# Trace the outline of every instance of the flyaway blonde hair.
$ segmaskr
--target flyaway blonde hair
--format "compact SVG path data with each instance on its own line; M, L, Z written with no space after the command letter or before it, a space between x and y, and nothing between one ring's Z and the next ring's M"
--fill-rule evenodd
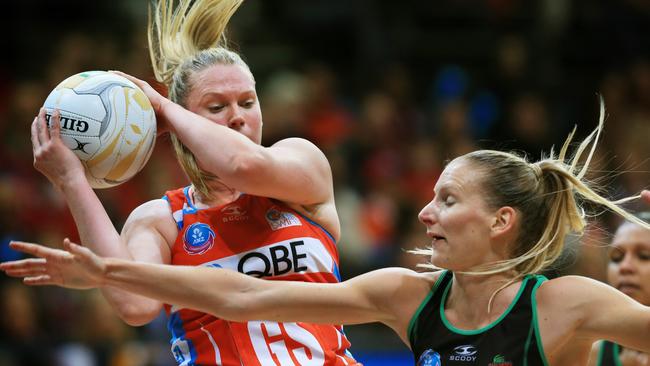
M156 79L167 86L170 100L185 107L187 106L187 96L192 87L192 75L214 65L240 65L249 69L240 56L227 48L226 27L230 19L241 4L242 0L173 0L159 0L153 2L149 7L148 36L150 54L153 68ZM172 134L171 138L179 161L200 197L210 200L211 194L209 182L215 180L216 176L199 168L193 154Z
M604 103L601 96L599 124L596 129L580 143L571 158L567 158L569 147L575 132L574 128L556 157L552 149L550 156L532 164L524 157L511 153L489 150L481 150L469 153L458 158L468 161L482 174L481 186L483 187L487 205L494 210L507 206L514 208L520 213L518 237L510 251L512 255L509 259L485 264L461 273L475 275L485 275L510 272L515 276L491 296L490 305L497 292L526 275L540 272L552 264L562 252L567 234L572 233L582 235L586 225L584 203L593 203L603 206L630 221L650 229L650 225L619 206L624 203L639 198L640 196L629 197L618 201L611 201L593 190L584 179L602 131L605 115ZM433 249L416 249L411 253L431 256ZM439 269L431 264L423 266L433 269ZM579 167L580 158L584 158L584 163Z

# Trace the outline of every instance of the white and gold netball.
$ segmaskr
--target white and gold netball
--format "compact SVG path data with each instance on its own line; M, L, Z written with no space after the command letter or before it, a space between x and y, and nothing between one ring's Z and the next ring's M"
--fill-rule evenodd
M71 76L59 84L49 95L44 104L48 126L54 108L61 112L61 136L64 144L74 151L85 167L86 175L92 188L105 188L115 186L129 180L143 168L153 151L156 135L156 125L155 114L147 97L136 85L124 77L104 71L88 71Z

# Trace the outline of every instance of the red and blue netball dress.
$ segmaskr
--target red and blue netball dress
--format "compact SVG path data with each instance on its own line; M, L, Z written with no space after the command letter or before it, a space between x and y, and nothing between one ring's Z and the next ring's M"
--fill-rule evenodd
M329 233L320 226L283 203L272 199L244 194L234 201L222 206L200 209L193 204L188 186L165 194L165 198L169 203L179 230L179 234L172 249L172 264L225 268L268 280L283 280L332 283L340 281L336 243ZM266 321L234 322L189 309L181 309L171 305L164 305L169 318L168 327L171 333L172 352L179 365L267 366L358 365L349 352L350 345L341 326L303 323L282 323ZM210 288L210 283L205 282L206 289ZM210 291L220 291L216 287Z

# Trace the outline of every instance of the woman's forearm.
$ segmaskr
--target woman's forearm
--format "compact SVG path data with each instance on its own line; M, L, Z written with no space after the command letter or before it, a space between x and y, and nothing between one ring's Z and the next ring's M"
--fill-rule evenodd
M104 258L105 270L103 278L102 287L117 288L125 290L184 308L189 308L208 313L231 320L245 316L246 306L243 302L239 300L246 291L262 280L242 275L233 271L204 267L160 265L128 261L112 258Z
M90 249L97 254L103 257L113 257L131 259L131 257L126 246L121 242L119 234L112 223L105 209L97 196L83 176L78 179L73 179L59 186L64 196L76 224L82 244Z
M267 320L272 321L293 322L298 321L327 324L353 324L380 321L388 316L367 296L369 286L375 286L378 272L365 275L343 283L314 283L294 281L263 280L225 269L206 267L159 265L125 261L117 259L103 258L104 265L101 286L117 287L159 300L183 308L188 308L211 314L224 319L234 321Z
M241 166L239 162L256 153L261 147L242 134L227 127L217 124L182 107L177 104L170 102L164 106L164 115L171 125L174 132L181 142L191 150L202 168L218 176L231 184L236 183L238 173L241 172Z

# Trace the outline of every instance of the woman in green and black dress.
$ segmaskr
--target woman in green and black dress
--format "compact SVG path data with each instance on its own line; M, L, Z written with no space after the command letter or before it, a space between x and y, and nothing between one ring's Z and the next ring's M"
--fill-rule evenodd
M34 244L13 243L12 247L39 257L1 264L0 269L11 276L22 277L27 285L55 285L74 288L114 287L148 296L178 307L194 309L233 321L255 320L296 321L330 324L350 324L381 322L392 328L411 349L417 366L547 366L582 366L587 363L593 343L601 338L650 353L650 306L644 305L612 287L589 278L568 276L548 280L538 275L561 255L568 232L583 233L587 218L580 202L600 204L650 231L649 225L598 194L583 182L604 118L602 108L599 127L578 147L573 159L567 159L570 137L558 155L533 163L513 154L488 150L477 151L458 157L448 164L436 184L433 199L418 215L431 241L431 247L419 253L429 256L432 265L445 271L419 273L403 268L381 269L335 284L261 280L232 271L210 267L192 267L157 265L99 257L86 248L65 242L63 251ZM302 335L293 334L295 345L274 344L274 352L288 352L302 358L301 366L315 365L313 353L301 344Z

